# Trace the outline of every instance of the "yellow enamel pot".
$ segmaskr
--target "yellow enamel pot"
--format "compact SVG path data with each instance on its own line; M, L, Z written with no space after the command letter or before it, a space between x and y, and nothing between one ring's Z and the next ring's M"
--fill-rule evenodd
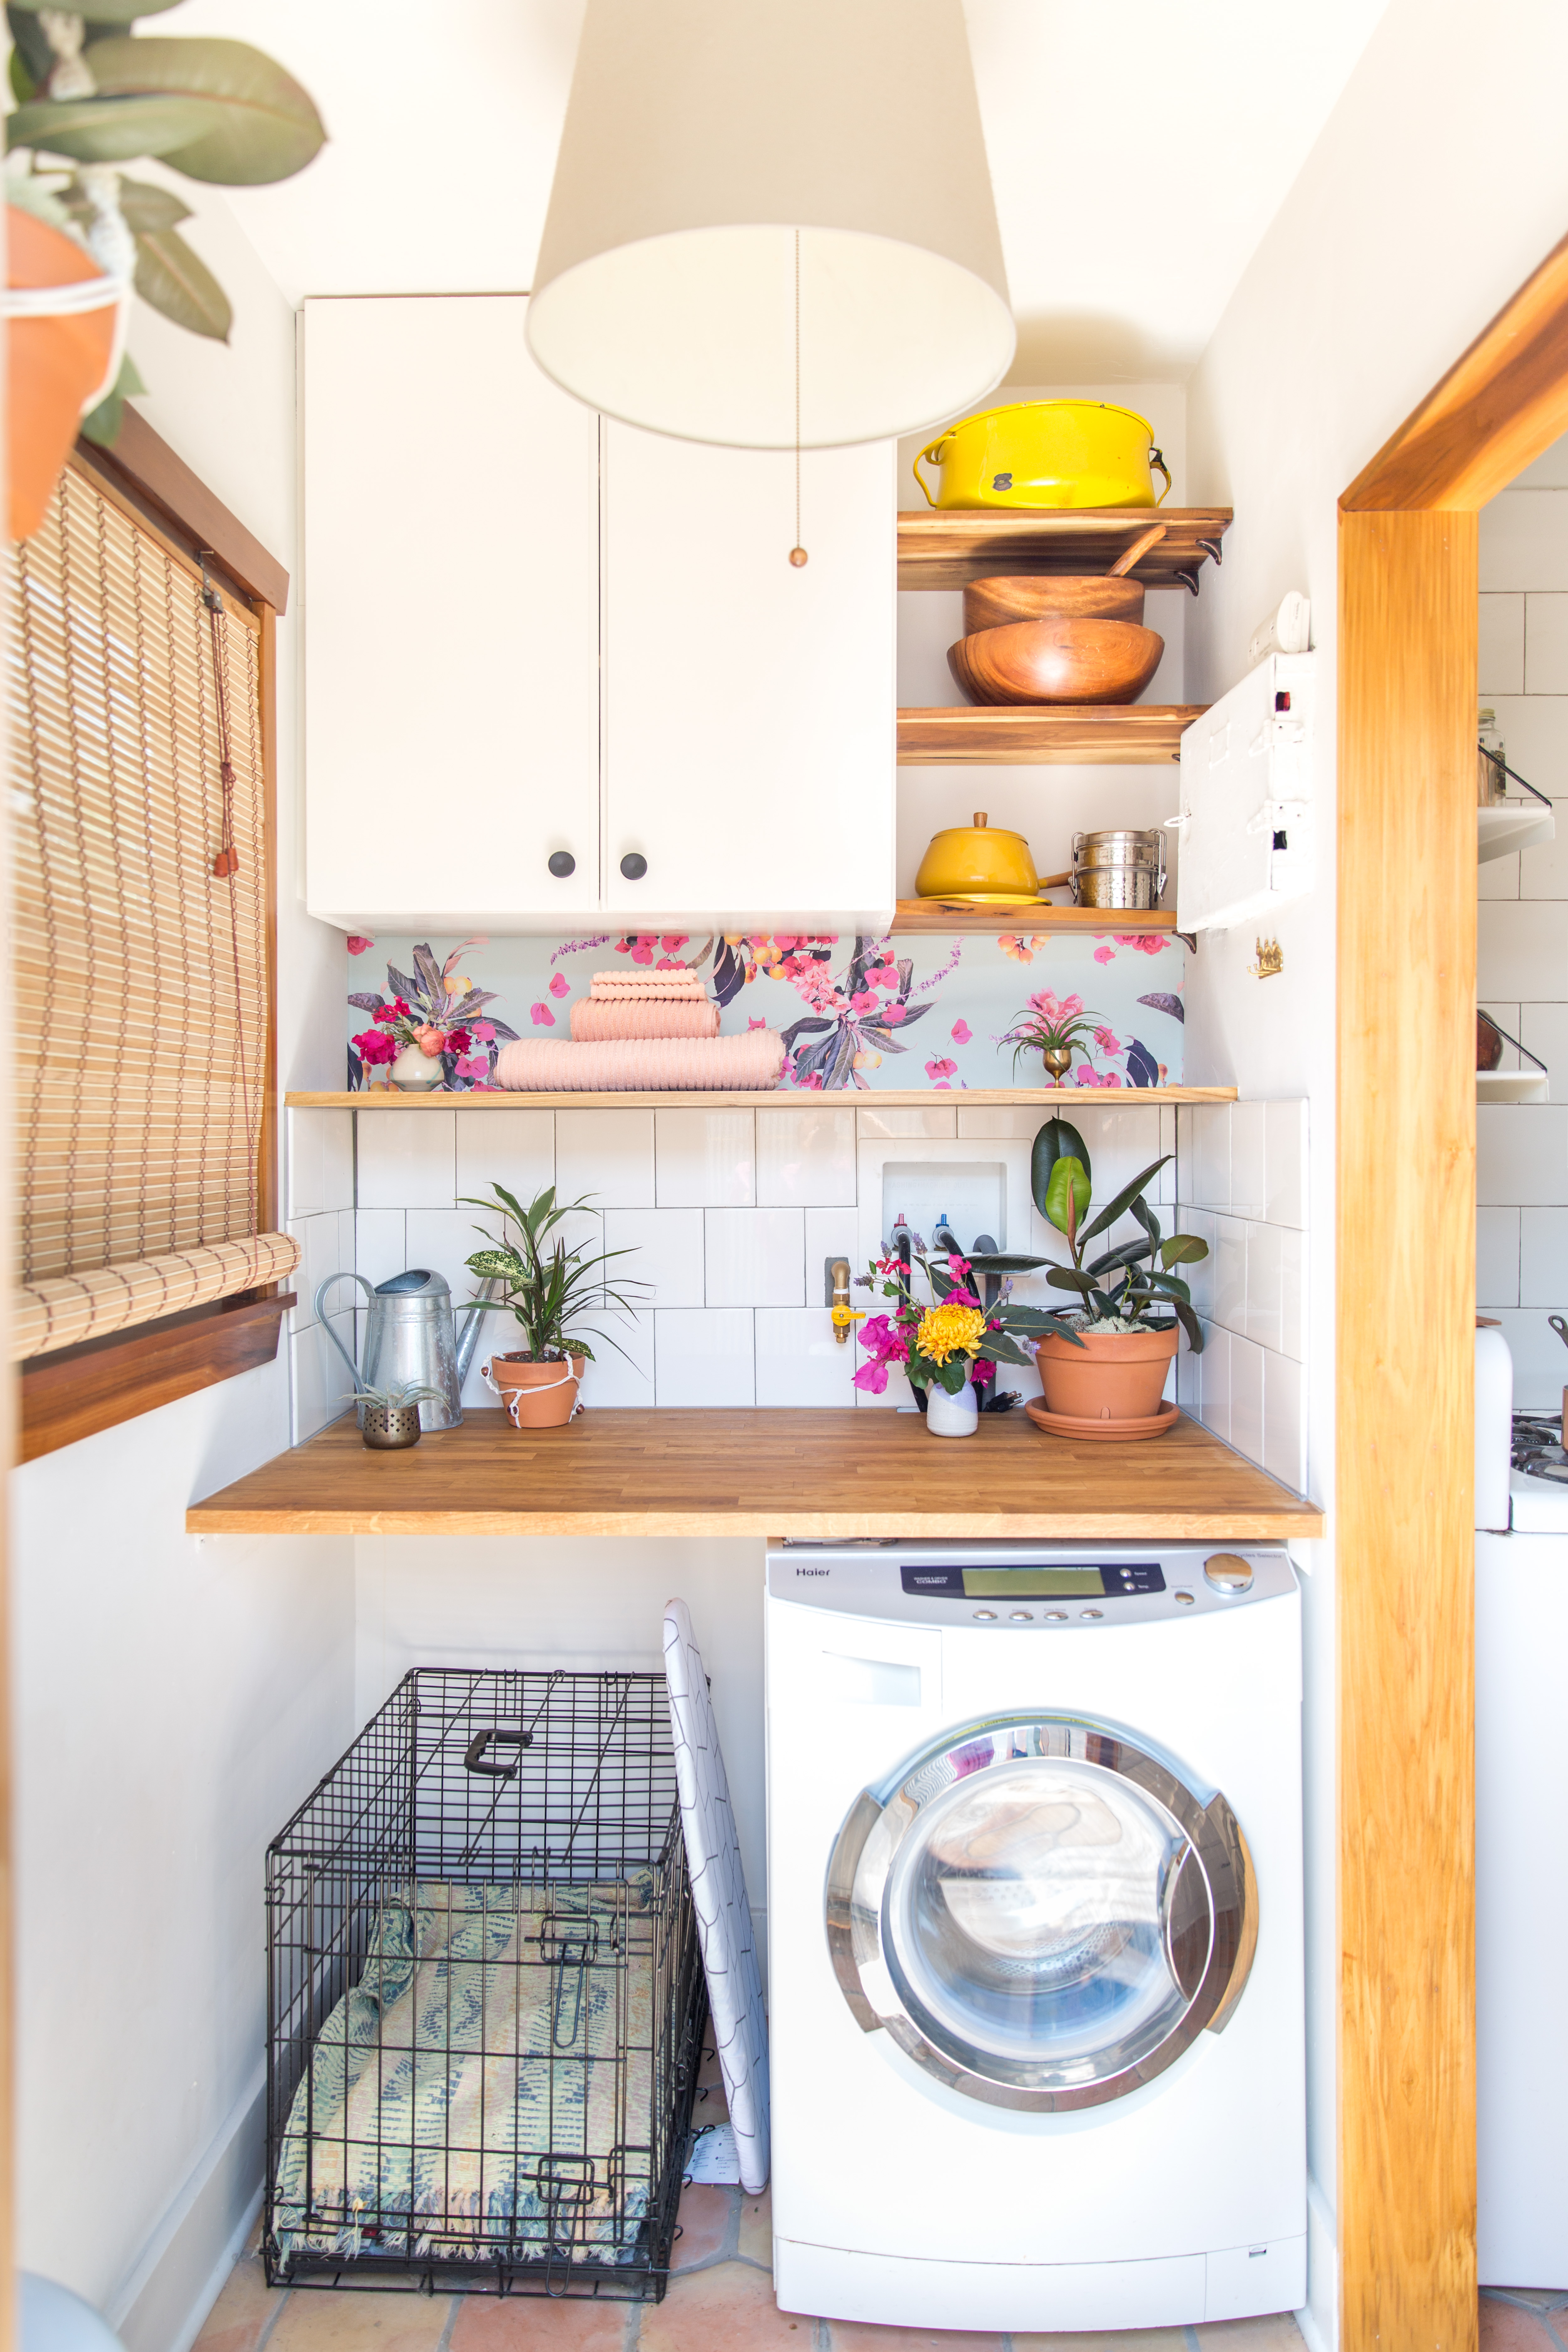
M1073 400L1024 402L978 414L951 427L919 454L912 470L930 506L942 509L1106 508L1153 508L1168 494L1172 480L1147 420L1134 412L1108 404ZM938 480L935 495L921 469L923 463L935 469ZM1152 477L1155 469L1164 478L1157 500Z
M989 827L985 812L975 813L973 826L946 829L934 835L919 868L915 885L917 895L923 898L977 895L1001 897L1009 901L1035 898L1040 886L1026 838L1014 830Z

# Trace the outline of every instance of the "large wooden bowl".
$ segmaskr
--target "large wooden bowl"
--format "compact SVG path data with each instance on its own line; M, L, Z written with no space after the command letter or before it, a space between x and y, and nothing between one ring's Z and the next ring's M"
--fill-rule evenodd
M974 581L964 588L964 627L967 635L1015 623L1058 617L1110 619L1142 625L1144 609L1144 587L1136 580L1106 576L1069 577L995 576Z
M1152 679L1163 650L1163 638L1147 628L1112 620L1058 618L993 627L966 636L949 649L948 662L958 685L973 702L984 705L1058 704L1121 704L1133 701Z

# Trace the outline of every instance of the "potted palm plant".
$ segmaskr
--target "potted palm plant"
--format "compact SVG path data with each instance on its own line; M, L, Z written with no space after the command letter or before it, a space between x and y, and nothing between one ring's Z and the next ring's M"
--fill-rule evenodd
M479 1312L510 1311L523 1344L516 1349L492 1353L480 1370L518 1429L563 1425L578 1410L578 1385L594 1351L577 1327L605 1307L630 1314L648 1286L634 1277L622 1288L605 1282L603 1268L631 1250L592 1252L584 1246L569 1247L559 1229L566 1216L587 1202L557 1203L553 1186L542 1190L526 1208L501 1184L491 1182L492 1199L463 1195L465 1203L501 1214L499 1237L479 1227L489 1244L465 1261L476 1277L500 1286L500 1296L478 1299Z
M1194 1354L1204 1348L1203 1328L1193 1308L1189 1284L1173 1269L1205 1259L1208 1244L1194 1235L1164 1233L1143 1192L1171 1154L1153 1161L1096 1213L1091 1214L1092 1180L1089 1150L1076 1128L1053 1118L1037 1133L1031 1160L1032 1188L1037 1208L1067 1239L1071 1263L1065 1266L1042 1258L974 1258L976 1271L1042 1269L1050 1286L1076 1294L1076 1305L1047 1310L1036 1354L1047 1412L1083 1421L1155 1424L1137 1430L1137 1435L1158 1434L1162 1391L1183 1329ZM1090 1247L1130 1214L1141 1229L1138 1236L1089 1255Z

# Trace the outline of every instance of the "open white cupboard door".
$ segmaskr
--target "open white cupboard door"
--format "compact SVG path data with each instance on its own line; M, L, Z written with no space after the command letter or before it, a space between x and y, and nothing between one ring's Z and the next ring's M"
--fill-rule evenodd
M310 913L349 929L439 932L571 925L599 904L599 418L545 377L525 348L525 297L311 299L304 309L304 559L307 899Z
M1177 923L1183 932L1219 929L1260 919L1311 890L1315 874L1315 817L1312 772L1315 655L1305 653L1268 657L1182 734L1181 793Z

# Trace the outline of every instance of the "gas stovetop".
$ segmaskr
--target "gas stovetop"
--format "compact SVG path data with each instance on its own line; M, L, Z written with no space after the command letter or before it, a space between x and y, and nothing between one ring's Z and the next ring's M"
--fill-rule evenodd
M1568 1487L1568 1454L1562 1444L1563 1426L1560 1415L1516 1412L1512 1417L1511 1468L1526 1475Z

